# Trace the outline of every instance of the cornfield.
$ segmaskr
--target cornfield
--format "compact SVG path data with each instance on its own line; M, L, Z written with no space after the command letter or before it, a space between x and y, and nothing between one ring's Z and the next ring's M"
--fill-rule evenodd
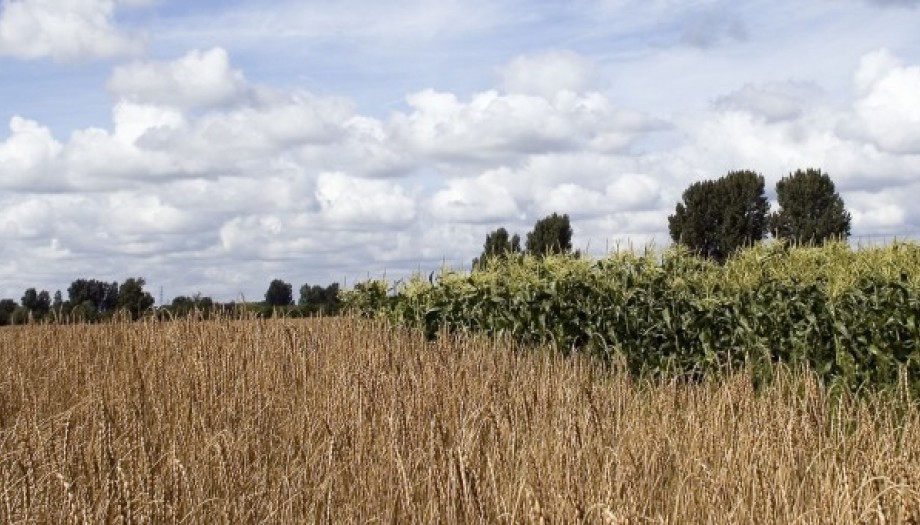
M586 353L605 359L624 358L630 371L639 375L682 375L698 378L750 367L758 383L770 382L777 364L813 369L825 382L848 390L893 386L905 372L912 391L920 395L920 250L919 244L899 244L855 251L845 244L794 248L778 243L744 249L721 267L679 250L616 253L599 260L569 257L511 257L492 261L487 270L467 273L444 270L440 275L418 276L393 286L383 281L369 281L344 294L345 307L364 316L388 319L399 325L422 329L432 338L441 332L505 335L525 345L551 345L561 351Z
M750 369L740 369L718 381L636 377L622 361L603 362L580 352L567 356L551 346L526 346L510 337L442 332L436 340L382 321L353 318L217 320L16 327L0 330L0 521L7 523L472 523L919 523L920 512L920 414L904 375L893 389L856 395L830 392L818 373L777 366L771 384L755 391Z

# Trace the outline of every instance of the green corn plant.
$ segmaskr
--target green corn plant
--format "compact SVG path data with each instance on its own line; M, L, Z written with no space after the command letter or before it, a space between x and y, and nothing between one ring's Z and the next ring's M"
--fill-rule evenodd
M514 257L494 261L488 268L471 273L443 269L439 274L417 275L391 289L380 280L361 284L343 294L343 304L360 315L385 317L401 325L421 330L430 338L445 332L483 332L497 336L508 336L526 345L551 345L563 353L586 352L606 361L618 360L636 374L661 374L677 372L691 378L701 378L739 367L753 367L756 377L769 380L775 366L809 367L826 380L854 388L892 384L904 373L920 394L920 244L899 244L856 251L844 243L829 243L820 247L794 247L778 242L744 249L719 266L681 249L622 251L597 260L572 256Z

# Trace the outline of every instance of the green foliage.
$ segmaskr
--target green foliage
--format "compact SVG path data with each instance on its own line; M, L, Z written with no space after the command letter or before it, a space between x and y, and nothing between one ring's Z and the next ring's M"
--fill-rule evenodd
M389 313L391 301L388 292L388 285L386 281L380 280L371 280L356 284L352 290L341 291L339 295L343 306L350 312L365 317L384 317Z
M299 310L302 315L313 315L317 314L328 315L333 315L338 312L341 304L339 297L340 287L338 283L333 283L325 287L314 285L304 284L300 289L300 294L298 302Z
M39 292L34 288L28 288L25 292L21 300L21 304L23 308L32 314L35 319L40 319L49 312L51 305L51 298L49 292L43 290Z
M526 252L531 255L539 256L570 253L572 249L571 241L573 233L568 214L560 215L555 213L538 221L531 232L527 234L526 243Z
M606 360L619 355L635 374L677 372L697 378L729 368L752 366L758 378L769 379L775 363L809 366L828 380L855 387L866 384L891 385L905 369L916 392L920 393L920 245L910 244L856 251L838 242L819 248L791 248L782 243L745 249L722 265L702 259L679 247L665 252L619 253L598 261L562 256L513 258L497 262L486 271L467 273L445 271L430 280L420 275L399 286L391 296L384 281L365 282L342 295L345 306L366 316L383 316L405 326L421 329L431 338L444 331L482 331L495 335L508 335L525 344L550 344L564 352L589 352Z
M487 235L482 254L473 260L472 268L477 269L485 269L488 265L490 259L506 257L510 254L514 254L521 253L521 249L520 236L515 233L512 237L505 228L501 227Z
M54 295L53 301L51 305L51 309L59 313L62 311L64 304L63 297L61 291L57 290Z
M137 278L129 278L124 281L118 289L117 304L118 308L128 312L132 319L138 319L143 313L153 306L155 301L151 294L142 289L146 283L144 278L139 277Z
M85 307L87 302L90 303L95 313L105 313L114 311L118 304L118 282L108 283L94 279L78 279L73 281L68 289L69 303L75 307L80 306Z
M98 321L101 316L96 307L90 299L73 306L70 313L71 320L79 322L91 322Z
M271 283L265 295L265 303L270 307L288 306L293 304L293 298L292 285L279 279L275 279Z
M31 311L27 308L22 306L18 306L13 312L11 316L11 324L16 325L24 325L36 320Z
M828 175L817 169L808 169L804 171L798 170L777 182L776 189L780 210L770 216L770 229L774 237L788 240L800 244L806 243L823 244L828 240L848 238L850 231L851 216L846 210L842 199L836 191L834 183Z
M19 305L13 299L2 299L0 302L0 326L4 326L13 324L13 313Z
M211 311L215 308L215 303L211 297L203 297L199 292L191 297L185 296L178 296L173 299L169 307L169 311L175 316L182 317L187 317L191 314L196 312L206 318L210 315Z
M763 239L767 231L769 203L765 195L765 182L762 176L751 171L734 171L717 180L696 182L686 189L682 197L683 202L677 204L674 215L669 216L669 232L674 241L687 247L693 252L721 263L739 248L750 246Z
M4 326L12 324L13 318L13 314L19 305L17 304L15 300L9 299L2 299L0 302L0 326Z

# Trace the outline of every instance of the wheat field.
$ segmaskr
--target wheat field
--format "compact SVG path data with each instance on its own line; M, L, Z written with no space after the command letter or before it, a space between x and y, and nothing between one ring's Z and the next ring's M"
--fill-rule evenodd
M920 523L920 411L905 392L832 396L810 373L779 372L775 384L755 393L745 372L701 385L674 380L638 380L579 356L560 357L547 350L521 350L507 342L475 337L446 337L435 342L373 321L343 319L182 321L19 327L0 330L0 523Z

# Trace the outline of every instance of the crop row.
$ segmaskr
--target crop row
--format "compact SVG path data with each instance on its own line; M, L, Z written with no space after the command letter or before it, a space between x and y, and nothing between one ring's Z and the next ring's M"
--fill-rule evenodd
M342 294L345 307L367 316L383 317L435 337L438 333L481 331L495 335L508 335L525 344L551 344L563 352L587 352L608 360L618 355L634 373L677 372L695 377L726 369L752 365L759 377L768 378L776 362L807 366L827 379L852 385L891 385L905 372L913 390L920 392L920 244L896 244L880 248L854 250L844 244L791 248L778 243L743 250L724 265L709 263L680 250L614 253L600 260L569 257L511 257L490 263L489 269L470 273L444 270L438 275L421 276L393 285L380 280L365 282Z

